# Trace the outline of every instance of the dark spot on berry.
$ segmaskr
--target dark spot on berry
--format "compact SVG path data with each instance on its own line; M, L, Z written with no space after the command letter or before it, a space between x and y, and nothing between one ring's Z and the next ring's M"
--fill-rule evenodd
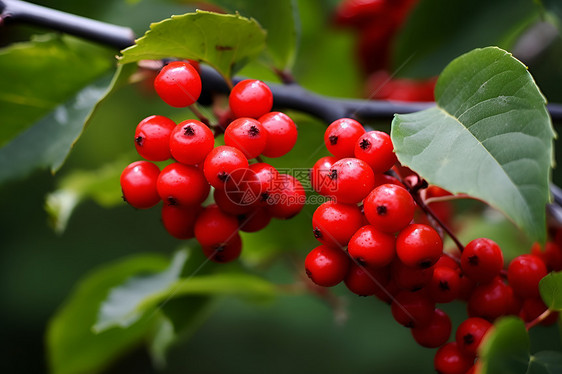
M383 205L379 205L381 206L377 206L376 209L378 215L386 215L387 211L387 207Z
M337 171L336 169L332 169L328 175L328 176L331 180L335 180L337 177Z
M406 323L405 326L405 327L410 328L416 327L415 326L415 325L414 321L410 321Z
M366 266L366 260L365 262L364 258L360 257L356 257L355 259L357 263L361 266Z
M314 228L313 231L314 237L317 239L322 238L323 235L322 234L321 230L318 228Z
M266 202L269 198L270 197L270 193L266 191L266 192L261 193L261 200L262 202Z
M464 345L469 345L473 344L475 340L473 335L469 333L463 336L463 342L466 344Z
M121 197L124 202L127 202L127 200L125 196L126 195L122 195Z
M371 147L371 143L366 139L362 139L359 145L362 150L366 150L370 148Z
M248 134L252 137L254 137L260 134L260 131L258 127L254 125L252 125L248 131Z
M305 267L305 272L308 277L312 279L311 272L306 268Z
M421 264L419 264L422 269L426 269L432 266L432 262L429 260L424 260L419 263Z
M446 291L450 290L450 289L449 285L447 281L440 281L439 283L439 287L442 291Z
M331 145L336 145L338 141L338 136L334 135L330 135L329 137L329 141Z
M170 196L170 197L167 198L167 202L169 206L175 206L179 205L176 198Z
M192 126L188 125L187 126L183 128L185 137L186 136L194 136L195 134L195 132Z
M469 264L473 266L478 266L479 262L479 260L478 256L474 255L470 256L469 255L468 260Z
M221 181L225 183L229 176L225 171L222 171L217 174L217 178Z
M226 244L220 244L215 246L215 250L217 253L220 252L224 251L225 249Z
M413 286L410 290L412 292L416 292L424 288L423 287L422 285L415 285L417 286Z
M138 146L142 146L144 142L144 138L140 135L135 138L135 141Z

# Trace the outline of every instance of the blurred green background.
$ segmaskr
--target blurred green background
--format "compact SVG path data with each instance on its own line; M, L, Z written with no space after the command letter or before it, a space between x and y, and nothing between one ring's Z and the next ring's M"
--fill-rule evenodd
M135 158L132 137L136 123L150 114L168 115L175 120L187 119L189 112L169 109L139 83L122 89L103 105L83 134L60 172L54 178L48 171L36 172L24 179L0 185L0 254L2 347L0 355L0 371L7 373L40 373L48 371L44 338L48 320L54 314L82 277L97 267L125 256L141 253L158 253L170 256L182 243L166 234L160 222L159 209L138 212L123 203L109 209L89 200L77 206L63 234L58 234L49 226L45 205L45 195L56 189L64 176L75 170L94 170L109 162L125 163ZM387 306L371 298L353 297L339 285L334 291L345 311L347 321L338 321L332 307L318 297L308 294L283 295L272 302L258 305L231 297L222 298L215 303L190 339L173 346L165 373L285 373L289 372L360 373L433 373L433 352L416 345L408 330L395 325ZM298 9L297 26L299 37L294 74L300 84L318 93L344 97L362 97L364 80L354 54L355 37L351 31L333 28L329 23L338 0L295 0ZM276 224L262 234L247 237L248 249L243 263L277 283L293 283L295 269L315 242L308 230L313 207L308 207L293 222ZM130 27L140 37L152 22L193 10L197 5L182 1L132 0L50 0L36 3L77 14ZM530 69L549 101L562 102L562 58L562 43L559 35L536 59ZM310 167L324 153L322 136L323 124L311 118L296 114L300 137L297 148L276 164L282 166ZM108 373L155 373L145 349L141 346L134 349L108 369ZM538 327L533 333L533 348L541 350L541 343L552 349L561 349L557 330ZM27 26L0 27L0 40L5 44L17 40L26 40L30 34L45 31ZM444 308L452 313L454 324L464 317L464 305L454 304ZM500 241L513 242L513 227L494 231ZM259 77L268 77L259 66L251 66L242 73ZM278 260L269 263L278 246L286 249ZM478 221L474 230L490 229L491 224ZM554 181L562 186L562 175L554 170ZM390 120L372 125L388 130ZM115 184L115 194L120 195L119 186ZM512 255L520 248L510 248Z

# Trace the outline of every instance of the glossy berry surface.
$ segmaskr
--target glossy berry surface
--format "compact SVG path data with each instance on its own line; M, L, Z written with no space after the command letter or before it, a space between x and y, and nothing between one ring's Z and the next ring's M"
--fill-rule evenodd
M428 293L435 302L440 303L448 303L458 298L460 292L461 284L460 277L457 271L445 266L435 266L432 277L428 285Z
M335 247L343 247L347 246L350 239L362 225L363 221L363 217L358 206L347 204L343 204L332 201L328 201L320 205L315 211L312 218L313 233L315 238L320 242Z
M269 213L265 208L261 207L254 210L248 213L237 216L240 226L240 231L249 232L256 232L261 230L265 228L271 221L272 217Z
M157 190L157 182L160 172L158 166L148 161L136 161L127 166L123 171L120 177L120 181L123 197L127 203L136 208L141 209L147 209L157 204L160 200Z
M423 327L412 328L411 331L414 340L420 345L427 348L435 348L439 347L447 342L451 334L452 328L452 324L450 319L446 313L439 309L435 309L431 321L427 326Z
M144 119L137 125L135 133L135 147L140 156L147 160L154 161L163 161L169 159L171 156L169 145L170 134L176 126L175 122L166 117L158 115L153 115Z
M437 351L434 358L434 367L438 374L465 374L473 365L474 358L465 356L459 349L456 342L450 342L440 347Z
M352 261L348 272L344 280L344 282L349 291L360 296L367 296L374 295L381 291L389 281L389 275L386 269L371 269L356 263Z
M492 240L485 238L478 238L473 240L466 245L462 254L461 255L461 268L466 275L476 282L481 283L485 283L489 282L498 275L503 267L503 254L499 246Z
M399 259L395 259L391 265L391 271L392 277L398 288L403 289L401 290L415 291L419 290L426 286L431 280L433 275L434 267L424 268L414 268L404 265Z
M158 177L157 186L158 193L160 197L166 204L173 205L191 206L201 204L207 197L210 191L210 187L204 177L202 172L196 167L182 164L176 162L169 165L164 168Z
M164 102L173 107L185 107L191 105L197 101L201 93L201 80L197 71L190 63L181 61L174 61L163 67L155 79L154 83L154 87L157 93Z
M238 232L239 225L236 216L229 215L221 211L216 204L213 204L208 206L201 212L197 218L194 229L195 236L198 242L203 246L214 246L226 243L234 237Z
M395 257L395 240L394 235L388 234L380 231L371 225L366 225L357 230L348 243L348 249L349 255L359 263L370 268L380 268L389 265Z
M342 118L331 123L326 130L324 134L324 142L329 152L333 155L339 158L347 158L354 157L354 151L356 142L359 137L365 133L365 130L359 122L349 118Z
M170 151L175 160L183 164L194 165L202 162L214 146L214 136L212 132L206 125L199 121L194 119L181 122L175 127L171 134L169 141L169 145Z
M429 267L437 262L443 252L443 244L441 238L437 232L430 226L422 224L412 224L401 230L396 239L396 250L399 260L407 266L414 267L425 268Z
M232 112L236 118L243 117L248 117L256 119L269 112L270 112L273 104L273 96L268 86L263 82L259 80L248 79L241 81L234 86L229 96L229 105Z
M363 160L369 164L375 173L383 173L391 168L397 161L392 142L389 135L387 133L379 131L369 131L358 138L354 148L354 155L355 157Z
M274 182L274 187L272 188L266 201L266 208L271 216L280 219L288 219L293 217L299 213L303 208L306 202L306 193L300 181L291 175L283 174L279 174Z
M408 191L404 188L394 184L384 184L373 189L365 199L364 204L365 215L370 224L382 231L392 233L402 230L413 220L416 206L412 197Z
M228 146L219 146L210 151L205 159L203 169L205 177L212 186L216 188L222 188L232 172L239 169L247 169L249 165L248 160L241 151L236 148Z
M202 245L202 250L205 256L214 262L223 263L230 262L238 258L242 250L242 241L240 235L236 232L232 237L225 241L214 244Z
M194 237L194 228L196 219L202 208L199 206L184 206L163 204L161 214L162 221L165 229L172 236L178 239L189 239Z
M509 287L503 283L500 277L497 277L489 283L476 286L469 297L467 307L469 316L474 317L480 317L492 321L501 316L507 313L510 303L510 294Z
M257 184L254 192L260 195L259 199L260 201L260 205L265 206L267 203L267 199L270 195L272 191L276 188L275 182L279 177L279 173L276 168L269 164L264 162L260 162L249 165L249 169L254 173L257 182Z
M484 319L476 317L471 317L462 322L457 329L455 337L458 349L466 355L471 356L476 356L478 348L484 336L492 326L490 322Z
M314 248L306 257L305 262L305 270L307 275L315 284L326 287L332 287L344 280L349 268L350 260L345 252L338 248L333 248L323 245Z
M311 185L314 189L316 191L322 195L326 196L330 196L332 191L335 190L336 185L336 181L330 178L330 170L332 166L338 159L332 156L328 156L320 158L316 161L312 168L310 172L310 177Z
M235 120L229 124L224 133L224 140L226 145L239 149L249 160L260 155L264 151L267 141L268 134L260 122L252 118L244 117Z
M543 261L537 256L526 254L514 258L509 265L508 270L508 280L515 293L522 298L539 297L539 290L538 285L540 280L547 275L547 268Z
M297 128L293 120L285 114L280 112L270 112L265 114L258 119L268 134L266 145L262 153L264 156L274 158L283 156L293 149L298 137L298 133Z
M428 326L430 324L434 314L435 305L424 292L420 291L416 292L403 291L397 294L391 305L391 311L394 318L401 325L412 328L419 328Z
M330 191L330 195L334 197L337 202L352 204L358 203L366 197L372 189L374 185L374 174L369 166L364 161L353 158L344 158L334 163L330 171L329 177L334 183L332 191Z

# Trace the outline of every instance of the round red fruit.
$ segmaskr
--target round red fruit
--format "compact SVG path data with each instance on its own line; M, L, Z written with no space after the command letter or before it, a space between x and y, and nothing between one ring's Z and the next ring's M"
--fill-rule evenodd
M167 232L172 236L178 239L189 239L194 237L194 227L196 219L202 208L199 206L184 206L163 204L161 214L163 224Z
M387 133L379 131L369 131L361 136L357 141L354 150L355 157L363 160L369 164L375 173L383 173L391 168L397 161L392 142L390 137Z
M307 276L316 284L325 287L332 287L343 281L349 269L350 261L346 253L340 249L322 245L313 249L307 256L305 260L305 268Z
M395 239L393 235L382 232L378 230L372 225L368 225L362 227L356 231L349 242L348 247L349 255L362 265L372 268L380 268L389 265L395 257Z
M485 238L477 238L468 243L465 247L461 257L461 266L463 273L476 282L481 283L488 283L498 275L503 267L503 254L499 246L492 240Z
M373 269L357 264L352 261L348 272L344 280L346 287L355 294L361 296L367 296L379 294L389 282L389 275L387 269Z
M458 327L456 333L456 338L457 346L461 352L468 356L476 357L477 351L483 338L492 325L489 321L478 317L470 317L461 323Z
M214 262L223 263L230 262L238 258L241 252L242 248L242 241L240 235L237 233L230 238L224 242L220 242L213 244L206 245L202 245L202 250L205 256Z
M157 182L160 172L158 166L148 161L138 161L130 164L124 169L120 177L120 182L124 200L133 207L140 209L147 209L157 204L160 200L157 190Z
M324 196L330 196L335 189L336 185L336 181L330 178L330 171L333 165L338 159L332 156L327 156L319 159L316 162L313 166L310 172L310 176L311 186L319 193Z
M163 67L155 79L154 86L157 93L164 102L173 107L186 107L196 102L200 96L202 87L200 77L197 71L190 63L182 61L174 61Z
M171 134L169 141L169 148L171 153L175 160L181 163L189 165L194 165L203 161L214 146L214 137L213 133L206 125L199 121L191 119L182 122L175 127Z
M363 219L360 208L357 205L343 204L332 201L328 201L320 205L315 211L312 218L313 233L316 239L323 244L329 245L335 247L343 247L347 246L350 239L362 225Z
M194 229L195 236L198 242L203 246L214 246L223 243L229 242L238 232L239 224L236 216L228 215L220 210L217 205L213 204L206 207L197 217Z
M216 188L222 188L232 172L238 169L247 169L249 165L248 160L241 151L233 147L227 146L218 146L209 152L209 153L205 159L203 168L205 177L212 186Z
M415 292L403 291L397 294L391 305L391 311L394 318L401 325L411 328L420 328L428 326L430 324L434 314L435 305L425 293L421 291Z
M508 282L518 296L522 298L540 297L538 285L540 280L547 275L547 269L545 263L538 257L530 254L526 254L517 257L512 260L508 268Z
M434 313L429 325L422 327L412 328L411 331L414 340L420 345L427 348L435 348L439 347L447 342L450 336L452 329L452 324L450 319L446 313L439 309L435 309Z
M401 230L396 239L396 249L398 257L406 266L422 268L428 268L437 262L443 252L443 245L442 240L438 233L430 226L422 224L412 224Z
M339 158L345 158L354 157L354 153L355 145L359 137L365 133L365 130L361 124L355 120L348 118L341 118L331 123L326 130L324 136L324 142L329 152L333 155Z
M234 147L243 152L247 159L251 159L257 157L264 151L267 141L267 132L260 122L252 118L245 117L241 117L230 123L226 129L224 136L225 144L228 146Z
M412 197L408 191L404 188L394 184L384 184L373 189L365 199L364 204L364 210L367 220L374 226L382 231L392 233L402 230L413 220L416 206Z
M165 161L171 157L169 146L169 141L171 132L176 126L175 122L165 116L153 115L144 119L137 125L135 133L135 147L140 156L147 160L156 161Z
M434 366L438 374L465 374L473 365L474 361L474 357L468 357L461 352L458 347L456 342L450 342L440 347L437 351L434 358Z
M248 117L256 119L270 111L273 104L273 96L271 90L263 81L248 79L241 81L234 86L229 96L229 106L235 117Z
M173 205L191 206L201 204L207 197L210 191L210 187L202 173L197 167L188 165L181 164L176 162L169 165L164 168L158 177L157 186L158 193L160 197L166 204Z
M352 204L358 203L366 197L372 189L374 185L374 174L371 168L364 161L354 158L344 158L334 163L330 171L329 177L334 184L330 195L334 197L337 202Z
M269 112L260 117L259 116L259 121L266 130L267 134L268 134L265 148L262 153L264 156L274 158L280 157L291 151L296 143L298 136L297 127L291 118L285 114L280 112Z
M303 208L306 202L306 194L304 189L299 180L290 175L280 173L274 182L274 186L270 191L269 195L266 201L266 208L271 216L280 219L288 219L293 217L299 213Z

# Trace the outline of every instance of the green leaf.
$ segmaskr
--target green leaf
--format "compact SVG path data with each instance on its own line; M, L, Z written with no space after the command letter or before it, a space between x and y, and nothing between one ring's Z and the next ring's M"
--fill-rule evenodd
M217 14L212 12L198 11L197 12L176 16L151 25L151 29L132 46L122 51L122 56L120 60L122 64L137 62L143 59L159 59L171 57L203 61L214 67L222 75L228 79L246 63L260 54L265 45L266 33L255 20L236 15Z
M45 208L48 214L50 223L56 232L60 234L65 230L69 219L77 205L87 199L91 199L104 207L109 208L122 203L121 192L119 188L119 181L121 173L129 161L124 159L119 159L96 170L74 170L59 181L56 190L50 193L46 197Z
M543 300L550 310L562 311L562 272L558 272L556 273L551 273L546 276L540 281L539 286L540 293Z
M553 143L554 132L545 104L545 100L525 66L506 52L498 48L490 47L475 50L456 59L448 65L439 78L435 92L437 106L423 111L406 115L395 115L392 125L391 136L399 161L417 172L430 183L438 185L454 193L465 193L482 200L501 211L526 233L531 240L544 241L546 236L545 207L549 199L550 168L553 158Z
M296 4L295 0L265 0L261 1L241 0L215 0L214 3L232 12L238 11L243 16L255 18L267 32L267 38L266 53L271 59L275 67L280 70L290 70L295 60L297 40L296 19Z
M562 353L555 351L541 351L532 356L531 357L529 369L526 374L551 374L562 373Z
M98 334L93 333L91 327L95 323L98 309L100 304L106 297L110 289L124 282L127 278L140 273L151 273L161 271L168 265L168 260L162 256L152 255L139 255L110 264L93 271L81 280L62 306L53 317L49 324L46 338L49 364L52 374L67 374L100 372L124 353L140 343L151 329L153 324L158 323L157 319L146 319L125 329L114 329Z
M121 285L111 290L107 298L101 306L96 324L92 328L97 334L116 326L126 328L138 321L142 316L142 311L137 309L137 306L146 298L153 294L169 289L170 285L177 280L188 257L188 251L180 251L176 253L167 269L158 273L142 276L134 276Z
M480 348L480 361L482 364L482 374L508 373L513 374L525 374L527 370L530 356L529 352L530 346L529 336L525 328L525 324L521 319L514 317L507 317L501 319L495 323L492 331L488 333Z
M43 35L35 38L29 42L14 44L0 51L0 71L2 71L2 83L0 90L0 146L4 145L18 134L28 128L60 104L66 101L85 86L103 75L112 67L114 59L113 54L110 50L66 36Z
M475 48L494 45L510 50L518 35L539 16L539 8L529 0L493 0L457 1L425 0L418 2L397 37L395 42L393 54L393 70L402 76L417 77L427 77L436 75L454 58Z

